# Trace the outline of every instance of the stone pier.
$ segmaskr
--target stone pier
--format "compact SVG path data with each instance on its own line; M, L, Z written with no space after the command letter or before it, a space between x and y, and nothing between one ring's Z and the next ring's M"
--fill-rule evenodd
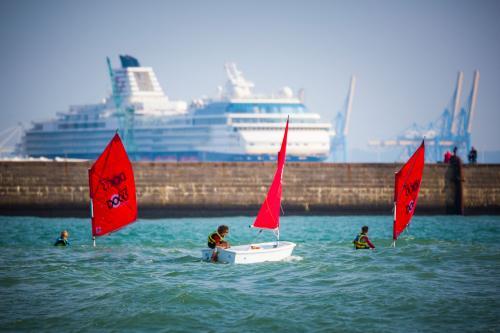
M134 166L140 217L255 215L266 194L275 170L275 163L175 163L137 162ZM391 214L393 202L394 175L401 165L393 164L286 163L284 176L283 207L287 214ZM77 162L33 161L13 162L1 161L0 166L0 215L78 216L89 216L88 172L91 162ZM466 214L500 214L500 165L464 165L459 173L453 166L441 164L427 164L425 168L417 209L419 214L456 214L462 211Z

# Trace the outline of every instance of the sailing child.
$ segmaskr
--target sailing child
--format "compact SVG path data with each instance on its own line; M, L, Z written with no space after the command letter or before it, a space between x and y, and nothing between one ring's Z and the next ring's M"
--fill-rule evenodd
M68 239L69 235L69 234L67 230L63 230L60 235L60 236L56 241L54 244L54 246L69 246L70 244Z
M355 247L355 249L375 249L375 247L371 242L368 237L368 226L363 226L360 233L357 235L353 242Z
M208 237L208 247L215 250L212 256L211 261L217 261L217 255L216 248L220 247L226 249L230 247L230 246L228 242L224 240L224 238L229 232L229 227L225 225L220 225L215 232L211 233Z

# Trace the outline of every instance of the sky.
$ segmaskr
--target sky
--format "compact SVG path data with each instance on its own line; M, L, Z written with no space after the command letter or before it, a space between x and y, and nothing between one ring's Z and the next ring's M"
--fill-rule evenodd
M115 66L119 66L118 54L129 54L138 58L142 65L153 67L162 87L170 99L191 101L202 96L216 96L216 87L225 83L224 62L235 62L248 80L254 82L258 93L272 93L284 86L305 90L305 102L310 111L319 113L325 120L331 120L343 106L352 74L357 77L348 141L351 149L368 149L368 140L394 138L413 123L424 125L438 118L451 100L458 70L464 72L463 104L471 89L473 71L477 69L481 74L475 118L473 119L472 142L479 150L500 150L500 1L427 0L411 1L364 0L326 1L258 1L191 1L124 1L0 0L0 131L21 122L29 125L31 121L54 118L57 112L66 111L70 105L99 102L110 93L111 88L106 66L106 56L110 57Z

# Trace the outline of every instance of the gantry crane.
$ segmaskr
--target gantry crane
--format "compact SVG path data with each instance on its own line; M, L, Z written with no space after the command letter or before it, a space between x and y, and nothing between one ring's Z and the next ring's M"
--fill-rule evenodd
M354 94L355 87L356 83L356 77L352 75L351 79L347 97L346 98L343 109L338 112L333 122L334 126L335 133L331 136L331 158L336 162L347 162L347 138L349 130L349 126L350 116L352 109L352 105Z
M419 145L424 138L426 142L426 161L433 162L441 161L445 152L450 151L457 147L459 156L465 157L471 148L472 121L474 116L476 106L478 87L480 75L478 69L474 73L472 86L470 94L464 107L460 107L461 96L463 80L463 72L458 72L457 79L454 92L448 105L438 119L430 123L426 126L420 126L415 123L408 128L394 140L373 140L369 142L370 146L385 148L392 148L396 147L401 148L401 159L404 160L409 157L412 153Z

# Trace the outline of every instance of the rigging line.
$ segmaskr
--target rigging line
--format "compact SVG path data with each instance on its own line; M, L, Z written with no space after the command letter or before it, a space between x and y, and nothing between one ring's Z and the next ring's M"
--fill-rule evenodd
M281 196L280 197L280 209L283 216L285 215L285 214L282 203ZM279 188L280 193L282 190L282 184L280 183Z
M407 235L408 236L410 236L410 234L411 220L407 225L407 226L404 231Z
M6 134L4 133L8 133L8 132L16 130L16 126L11 126L13 127L9 127L4 129L0 131L0 136Z
M252 242L250 243L255 243L255 242L257 239L262 233L263 229L260 229L259 231Z
M18 134L19 130L18 128L13 128L13 130L9 133L6 135L4 140L0 142L0 147L4 146L6 143Z

